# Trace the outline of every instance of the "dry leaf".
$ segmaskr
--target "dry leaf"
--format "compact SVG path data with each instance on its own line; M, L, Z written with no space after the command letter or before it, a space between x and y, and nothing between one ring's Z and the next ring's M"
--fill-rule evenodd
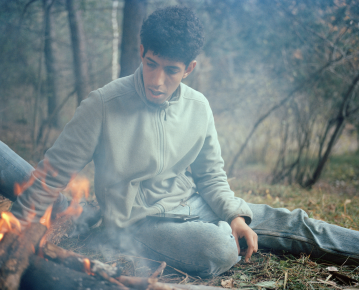
M221 280L221 283L222 287L227 288L232 288L234 287L234 283L233 278L228 279L230 280Z

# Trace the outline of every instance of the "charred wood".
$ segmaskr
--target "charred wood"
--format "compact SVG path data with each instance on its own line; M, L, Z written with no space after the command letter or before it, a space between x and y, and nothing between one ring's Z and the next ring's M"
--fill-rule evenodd
M94 289L99 290L99 289L108 290L119 289L118 285L102 280L97 279L93 276L81 272L75 271L64 266L51 261L47 261L44 259L37 256L30 256L30 264L23 276L19 289L24 290L64 290L62 289L71 290L90 290Z
M22 278L19 290L46 290L50 289L55 290L85 290L100 289L105 290L120 289L119 284L114 284L109 281L96 279L96 276L88 275L88 274L72 270L62 265L33 255L30 258L30 264ZM182 285L161 283L157 282L157 279L148 278L130 277L121 276L118 280L126 287L121 289L144 289L171 290L181 289L194 290L202 289L207 290L217 290L223 288L199 285Z
M1 251L2 255L0 257L0 289L18 289L23 272L26 270L29 264L29 256L33 254L40 240L46 231L46 227L41 224L36 223L32 224L18 235L11 233L6 233L2 242L1 243Z
M47 231L45 234L44 239L45 241L50 242L56 245L58 244L73 231L74 227L73 225L73 221L72 217L68 215L64 215L64 216L58 218L54 220L51 226Z

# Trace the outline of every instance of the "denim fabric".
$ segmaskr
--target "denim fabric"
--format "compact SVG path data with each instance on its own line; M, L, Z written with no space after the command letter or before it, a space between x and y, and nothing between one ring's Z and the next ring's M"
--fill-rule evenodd
M237 255L237 248L228 223L220 220L200 195L194 194L188 200L168 213L199 215L200 220L182 223L144 219L123 230L116 230L116 234L111 237L121 250L143 255L152 259L166 261L169 265L195 275L203 276L218 275L232 267L240 259ZM258 234L259 248L272 249L278 251L286 251L296 254L304 253L309 254L313 257L336 262L341 264L345 262L359 265L359 232L332 225L325 222L309 218L303 210L297 209L293 211L272 208L268 205L256 204L248 204L253 213L253 219L250 227ZM0 193L12 199L14 182L20 183L28 178L33 168L25 161L0 141Z
M131 247L135 247L142 254L154 260L163 260L174 267L195 275L203 277L220 274L229 269L238 261L236 244L231 232L231 228L227 222L220 221L216 215L199 195L195 194L183 205L179 206L169 213L200 215L200 220L183 223L177 223L147 219L128 228L125 233L131 233L137 245L132 244ZM253 212L254 217L250 227L258 234L259 248L280 251L286 251L296 254L304 253L309 254L313 257L342 264L343 262L359 265L359 232L332 225L325 222L309 218L303 210L299 209L291 211L282 208L278 209L262 204L248 204ZM121 249L128 251L128 243Z
M12 201L16 201L16 197L14 194L14 187L15 183L21 184L29 179L34 168L27 162L8 147L7 145L0 141L0 194L1 194ZM52 216L55 217L59 213L63 211L67 208L68 204L66 197L60 193L53 205Z
M28 163L8 147L7 145L0 141L0 194L15 202L16 198L14 194L14 183L21 183L29 179L32 171L35 169Z

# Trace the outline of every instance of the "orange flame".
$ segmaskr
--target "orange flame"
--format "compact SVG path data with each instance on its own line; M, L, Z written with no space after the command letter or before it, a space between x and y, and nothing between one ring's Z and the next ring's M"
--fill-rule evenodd
M82 197L88 198L89 194L90 183L88 179L84 177L76 177L76 178L73 176L65 190L69 190L70 191L72 196L72 200L69 207L62 213L60 214L61 216L66 215L79 216L82 212L82 208L79 203Z
M43 248L47 241L46 239L46 235L44 235L41 239L39 245L38 251L38 255L39 257L44 258L43 249Z
M52 205L48 207L45 212L43 216L42 218L41 216L40 223L44 225L49 229L51 225L51 219Z
M20 232L21 230L21 225L18 219L10 212L2 212L1 215L2 221L3 219L6 224L8 229L11 230L16 230Z
M85 272L89 275L93 275L92 271L91 270L91 264L89 259L88 258L84 258L83 260L84 264L84 268Z
M17 183L15 183L14 188L14 194L17 196L21 195L21 194L33 184L37 177L41 182L43 187L46 191L50 191L49 190L46 184L46 177L49 172L54 177L56 177L58 173L50 164L48 160L49 159L44 159L43 165L43 169L36 169L32 174L29 180L21 184Z
M21 225L19 221L12 213L8 212L3 212L1 213L0 226L0 242L4 236L5 233L9 231L11 231L19 233L21 230Z

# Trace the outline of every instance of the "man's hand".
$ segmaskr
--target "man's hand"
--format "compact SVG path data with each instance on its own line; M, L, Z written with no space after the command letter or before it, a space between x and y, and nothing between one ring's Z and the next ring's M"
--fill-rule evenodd
M232 234L234 237L236 241L238 250L238 254L244 254L245 252L245 261L248 262L252 254L257 252L258 250L258 239L257 235L245 222L244 218L242 217L237 217L232 220L232 221L230 225L232 229ZM245 251L246 252L241 251L239 244L239 239L243 238L244 237L247 243L248 247Z

